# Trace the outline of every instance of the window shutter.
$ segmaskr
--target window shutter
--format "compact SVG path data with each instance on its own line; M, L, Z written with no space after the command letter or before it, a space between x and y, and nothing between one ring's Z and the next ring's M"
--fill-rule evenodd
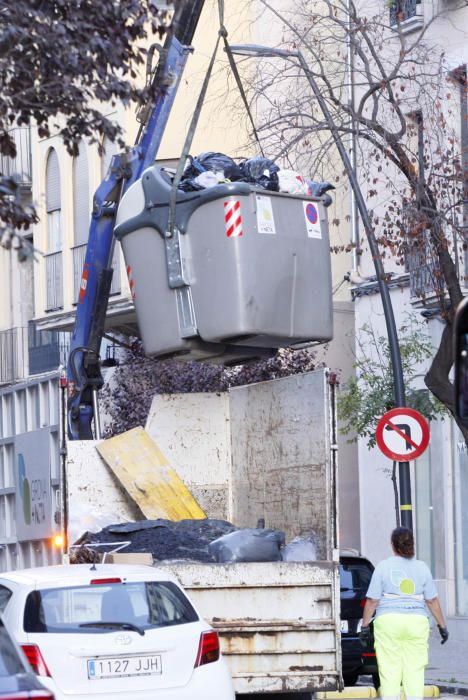
M47 159L46 180L46 204L48 213L57 210L61 208L60 174L57 152L52 148Z
M74 159L73 166L73 183L74 217L74 239L75 245L85 244L88 239L90 211L89 172L87 155L85 147L82 141L79 148L79 155Z

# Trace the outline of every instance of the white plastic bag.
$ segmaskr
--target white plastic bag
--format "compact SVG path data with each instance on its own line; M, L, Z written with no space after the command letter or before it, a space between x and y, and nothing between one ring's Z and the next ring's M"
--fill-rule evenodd
M283 561L295 562L306 561L317 561L317 552L315 540L315 537L312 533L305 537L296 537L282 549L282 557Z
M278 172L279 190L281 192L292 194L309 194L309 186L304 177L297 172L292 170L285 169Z

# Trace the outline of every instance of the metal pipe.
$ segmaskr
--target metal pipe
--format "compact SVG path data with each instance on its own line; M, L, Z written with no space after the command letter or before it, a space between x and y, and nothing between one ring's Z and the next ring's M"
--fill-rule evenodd
M347 66L349 79L348 92L348 104L351 110L350 119L350 124L351 128L349 138L349 148L351 165L355 173L357 171L357 138L355 130L354 109L354 93L355 89L354 74L354 53L351 38L351 19L350 0L347 0L348 25L347 46ZM359 267L360 255L358 251L360 246L358 231L359 231L359 218L355 195L352 187L349 187L350 225L350 241L352 246L351 257L351 267L352 271L358 273Z
M95 431L95 439L100 441L101 437L101 430L99 409L98 400L98 390L95 386L92 390L93 410L94 423Z
M359 211L365 230L376 273L386 323L393 374L394 397L396 407L402 407L406 406L403 370L397 332L391 299L377 242L360 186L343 142L325 101L304 57L301 52L290 52L291 56L297 57L320 107L343 163L351 184ZM404 527L413 528L412 517L411 482L409 462L399 462L400 502L401 522Z

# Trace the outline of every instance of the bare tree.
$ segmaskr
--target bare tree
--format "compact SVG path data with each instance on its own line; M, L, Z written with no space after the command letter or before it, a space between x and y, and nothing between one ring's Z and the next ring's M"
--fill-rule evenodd
M366 199L383 256L401 266L413 256L424 262L431 284L419 290L422 297L431 296L432 312L437 311L445 325L441 340L425 378L426 387L454 414L453 390L449 375L453 362L451 332L453 313L462 297L459 268L466 244L466 212L463 207L468 191L468 172L460 136L463 115L460 111L460 95L466 102L466 70L449 71L443 47L436 44L436 28L449 19L443 14L433 15L418 32L406 33L403 4L396 0L387 8L339 0L298 0L289 13L272 0L258 0L265 18L269 15L281 24L280 47L301 52L307 61L309 71L319 85L340 135L356 149L357 167L362 190ZM319 179L329 179L334 166L336 181L344 181L346 176L336 155L328 126L311 92L306 77L294 58L276 58L259 61L250 85L259 117L258 130L270 155L288 160L291 166L306 170ZM466 0L450 7L450 13L465 12ZM466 34L454 24L451 31L466 40ZM460 425L464 437L468 440L468 431ZM361 236L357 252L364 243Z

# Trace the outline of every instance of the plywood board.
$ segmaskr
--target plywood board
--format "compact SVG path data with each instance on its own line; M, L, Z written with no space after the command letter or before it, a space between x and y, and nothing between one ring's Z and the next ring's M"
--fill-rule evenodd
M204 519L206 515L188 489L168 462L156 444L149 436L143 428L136 428L97 444L97 450L130 497L138 506L147 519L165 518L176 521L186 519Z

